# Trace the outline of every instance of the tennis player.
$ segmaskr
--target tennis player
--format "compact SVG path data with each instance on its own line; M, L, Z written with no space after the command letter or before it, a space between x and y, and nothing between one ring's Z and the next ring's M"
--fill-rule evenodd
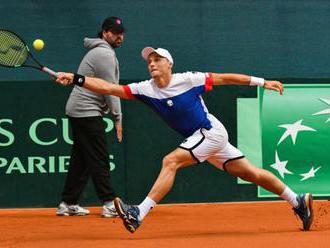
M232 175L253 183L279 196L288 202L302 221L304 230L309 230L313 220L312 197L311 193L296 194L278 178L270 172L251 164L238 149L229 143L227 131L220 121L209 112L201 96L205 92L211 91L214 86L234 84L239 85L259 86L283 94L283 86L281 82L267 80L257 77L239 74L229 74L190 72L172 74L172 70L174 62L172 57L167 49L147 47L142 50L142 57L146 60L151 79L138 83L134 83L123 86L111 84L103 80L70 73L60 73L57 82L63 85L72 83L98 93L114 95L127 99L138 99L150 107L172 128L184 136L184 140L178 147L163 158L161 171L149 193L139 206L127 205L120 198L115 198L115 206L127 230L131 233L135 232L151 209L169 192L173 185L177 170L206 160L219 169L227 172Z

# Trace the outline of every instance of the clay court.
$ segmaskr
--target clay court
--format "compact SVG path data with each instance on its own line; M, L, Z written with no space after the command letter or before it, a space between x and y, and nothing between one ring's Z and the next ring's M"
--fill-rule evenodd
M204 204L160 205L146 218L143 224L134 235L125 230L120 219L104 219L99 216L100 208L91 208L91 215L83 217L58 217L54 215L56 209L40 209L0 210L0 248L37 248L42 247L46 248L61 247L79 248L130 247L187 247L191 248L198 247L252 247L256 248L261 247L297 247L301 248L310 247L330 247L330 201L314 201L315 220L310 232L301 231L301 223L294 215L288 204L284 202L234 203Z

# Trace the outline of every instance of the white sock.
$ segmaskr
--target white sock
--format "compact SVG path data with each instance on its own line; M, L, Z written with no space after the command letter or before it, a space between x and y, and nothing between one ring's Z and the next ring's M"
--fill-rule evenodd
M288 202L291 206L296 207L298 206L297 195L296 193L291 190L287 185L283 192L280 196L280 197Z
M144 218L149 212L156 204L156 202L150 198L148 197L145 198L145 199L138 207L140 211L140 217L141 219L139 220L143 220Z

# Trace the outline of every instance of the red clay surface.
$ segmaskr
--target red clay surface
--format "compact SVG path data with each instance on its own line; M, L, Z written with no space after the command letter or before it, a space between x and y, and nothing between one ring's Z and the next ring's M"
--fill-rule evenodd
M325 247L330 247L330 201L314 201L315 220L310 232L301 231L301 223L294 215L289 205L284 202L271 202L218 204L159 205L147 216L142 225L133 235L125 230L120 219L105 219L100 217L100 208L90 208L92 215L81 217L72 216L62 217L55 216L55 209L36 209L0 210L0 248L7 248L54 248L87 248L123 247L127 248L168 247L192 248L197 247L256 248L285 247L292 248L297 247L301 248L310 247L316 248Z

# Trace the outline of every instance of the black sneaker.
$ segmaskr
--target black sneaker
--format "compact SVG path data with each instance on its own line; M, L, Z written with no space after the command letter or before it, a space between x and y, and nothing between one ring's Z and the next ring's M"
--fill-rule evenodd
M115 198L114 200L114 204L117 212L122 220L125 227L129 232L134 233L141 224L141 220L140 222L139 217L140 212L138 208L138 207L130 205L125 204L120 198Z
M313 201L312 194L310 193L305 193L297 196L298 206L295 208L293 208L295 214L299 216L303 223L303 229L304 231L308 231L309 230L311 225L312 225L313 219Z

